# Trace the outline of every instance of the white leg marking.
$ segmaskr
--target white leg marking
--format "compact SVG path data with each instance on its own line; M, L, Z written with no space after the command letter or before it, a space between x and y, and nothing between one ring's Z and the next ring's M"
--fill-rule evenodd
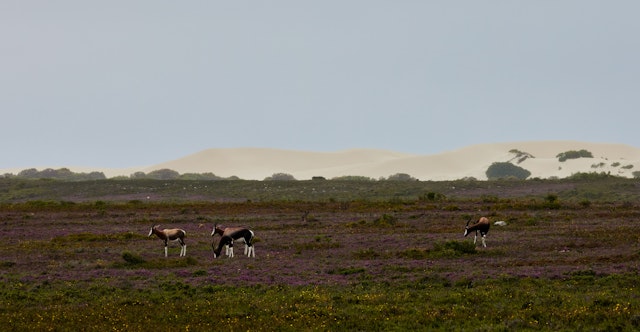
M165 257L168 257L168 249L166 245L164 249L165 251Z

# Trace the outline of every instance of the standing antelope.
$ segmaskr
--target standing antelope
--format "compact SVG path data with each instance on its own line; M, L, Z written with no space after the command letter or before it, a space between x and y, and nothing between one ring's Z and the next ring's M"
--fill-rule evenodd
M186 256L186 244L184 241L184 237L186 236L186 232L181 229L167 229L159 230L158 225L154 225L151 229L148 236L151 237L154 233L159 238L164 241L165 247L165 257L169 256L168 255L168 241L178 241L181 247L180 257Z
M230 237L230 243L223 244L227 246L226 253L229 257L233 257L233 242L236 241L241 243L245 242L245 247L244 254L250 257L255 257L255 249L253 246L254 232L249 229L241 227L228 227L222 228L217 225L214 225L214 228L211 234L211 236L218 234L224 238L226 236ZM219 255L219 252L216 254L214 249L215 258ZM222 244L222 238L221 241Z
M485 217L481 217L478 221L471 226L468 225L472 219L468 220L466 225L464 235L465 237L471 233L471 232L475 231L474 244L476 244L477 237L479 231L481 235L482 243L483 247L486 247L486 243L485 239L486 235L489 231L490 225L489 219Z

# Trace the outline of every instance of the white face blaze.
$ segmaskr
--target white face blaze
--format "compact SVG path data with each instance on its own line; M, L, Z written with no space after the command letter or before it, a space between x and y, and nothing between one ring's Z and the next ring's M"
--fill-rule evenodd
M149 236L151 236L153 233L153 229L152 227L148 235Z

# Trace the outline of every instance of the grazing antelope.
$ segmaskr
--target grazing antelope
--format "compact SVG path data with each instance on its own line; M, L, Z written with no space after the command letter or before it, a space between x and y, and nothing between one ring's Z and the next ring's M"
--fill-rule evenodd
M218 234L223 237L228 236L231 238L231 243L226 243L226 254L230 257L234 257L233 250L233 242L236 241L240 243L245 243L245 247L244 254L250 257L255 257L255 249L253 246L254 232L246 228L240 227L228 227L222 228L217 225L214 225L214 228L211 234L211 236Z
M168 241L178 241L181 247L180 257L186 256L186 244L184 241L184 237L186 236L186 232L181 229L164 229L162 230L158 229L158 225L154 225L151 229L148 236L151 237L154 233L159 238L164 241L165 247L165 257L169 256L168 255Z
M471 226L468 225L472 219L468 220L466 225L464 235L465 237L475 230L474 243L475 245L479 231L481 235L482 243L483 247L486 247L486 243L485 239L486 235L489 231L490 225L489 219L485 217L481 217L478 221Z
M233 245L233 239L231 236L227 235L223 235L219 243L217 248L214 248L214 258L215 258L219 257L223 246L227 246L226 247L231 249L231 255L229 255L229 257L233 257L232 251Z
M224 230L227 228L220 228L216 223L211 234L212 237L218 234L222 236L224 235ZM230 254L230 248L229 250L230 244L226 244L225 247L225 255L229 256ZM212 245L212 247L215 251L215 247L213 242ZM246 251L246 245L245 247L245 253Z

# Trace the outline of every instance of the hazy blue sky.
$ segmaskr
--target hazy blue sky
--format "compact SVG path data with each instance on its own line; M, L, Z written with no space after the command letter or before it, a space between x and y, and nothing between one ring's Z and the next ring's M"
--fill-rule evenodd
M499 1L343 1L170 1L4 0L0 2L0 167L79 166L120 167L152 165L210 148L258 147L321 151L363 148L386 149L418 154L432 154L482 143L539 140L573 140L640 145L640 1L563 0Z

